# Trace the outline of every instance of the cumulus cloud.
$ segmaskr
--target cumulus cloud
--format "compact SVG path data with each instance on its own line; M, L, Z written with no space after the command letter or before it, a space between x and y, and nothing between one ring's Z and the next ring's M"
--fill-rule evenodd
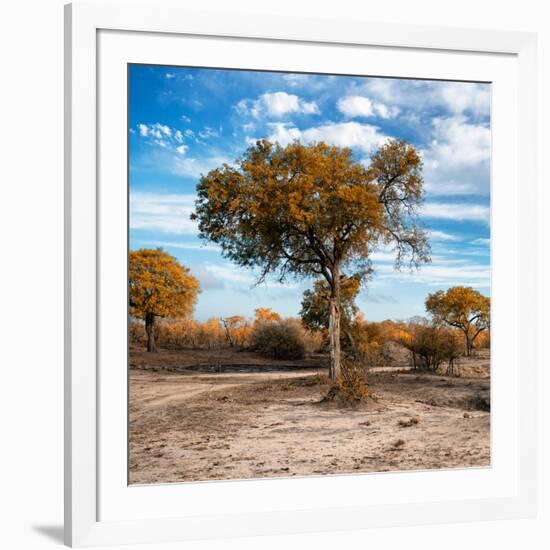
M258 118L266 114L272 117L280 117L289 113L306 114L320 114L319 109L315 101L308 102L296 95L281 91L270 93L265 93L261 95L256 99L243 99L239 101L235 107L240 114L252 116Z
M424 176L427 192L434 195L465 195L469 194L488 195L490 188L490 171L491 135L489 126L469 122L463 115L455 116L434 118L431 123L431 129L433 138L428 147L421 151L424 161Z
M165 194L150 192L141 192L135 191L130 193L130 229L149 230L177 234L197 234L197 224L189 218L194 209L195 195L187 194Z
M176 153L182 156L188 150L188 146L184 144L184 134L179 130L157 122L158 123L150 124L139 123L137 127L140 136L146 140L149 144L158 146Z
M284 145L296 140L306 143L323 141L329 144L341 147L349 147L358 149L366 153L370 153L382 144L387 140L387 136L381 134L377 127L369 124L362 124L351 120L350 122L330 123L301 130L289 123L278 122L269 124L271 131L268 139Z
M203 129L198 132L198 136L202 139L205 140L214 137L219 137L220 133L220 131L212 128L206 125Z
M453 82L374 78L369 80L364 84L355 85L354 90L365 92L371 97L384 103L410 110L442 108L456 115L465 113L480 117L488 117L490 112L490 85L481 83Z
M472 124L463 116L441 118L437 117L432 120L433 134L434 138L425 154L425 164L431 168L438 168L442 166L452 168L472 167L489 161L491 150L491 135L489 126Z
M398 107L389 107L382 103L371 101L367 96L349 95L339 99L337 103L338 110L348 118L363 117L373 117L377 116L384 119L393 118L399 114L400 110Z

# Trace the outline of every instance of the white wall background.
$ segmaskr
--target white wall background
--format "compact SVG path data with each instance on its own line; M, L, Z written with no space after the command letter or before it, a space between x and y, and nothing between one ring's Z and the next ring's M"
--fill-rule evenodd
M63 0L14 0L2 2L0 21L0 424L0 548L29 550L60 547L62 538L63 408L62 324L63 96ZM548 291L541 284L550 278L548 267L549 192L542 184L550 180L546 160L550 150L548 98L550 91L550 18L547 2L534 0L510 2L494 0L405 0L373 1L283 0L261 3L256 0L234 0L231 4L236 11L322 17L349 17L374 21L531 31L539 32L540 101L539 152L539 273L541 300L538 327L540 343L540 463L548 462L548 375L544 368L544 342L547 338ZM488 547L538 549L550 547L549 483L547 469L540 472L541 501L539 517L533 520L482 523L233 540L222 542L143 546L137 548L175 548L232 550L354 547L461 550ZM194 5L228 9L228 0L202 0Z

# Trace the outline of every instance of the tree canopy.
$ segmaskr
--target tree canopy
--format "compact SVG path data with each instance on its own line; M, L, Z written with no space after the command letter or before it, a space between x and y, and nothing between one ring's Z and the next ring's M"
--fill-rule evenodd
M148 351L156 351L153 327L156 317L184 318L192 313L200 288L198 280L190 274L189 269L180 264L173 256L159 249L141 249L129 252L129 297L130 313L134 316L145 320L148 339Z
M430 260L426 234L416 222L417 209L423 197L420 157L414 147L401 140L390 140L374 154L368 167L355 160L350 149L331 146L321 142L308 145L295 142L284 147L262 139L250 147L234 166L225 164L202 177L197 187L196 211L191 217L197 220L201 236L219 244L225 256L241 266L259 269L259 283L270 273L277 273L281 282L289 275L299 277L324 278L330 289L329 317L330 355L330 374L334 381L340 374L340 278L343 270L360 280L370 271L370 254L380 246L391 247L396 253L396 268L408 261L411 267Z
M455 286L445 291L441 290L427 296L425 304L426 309L432 316L435 322L444 323L460 330L464 333L466 342L466 353L470 356L475 340L479 334L490 327L490 299L471 287Z

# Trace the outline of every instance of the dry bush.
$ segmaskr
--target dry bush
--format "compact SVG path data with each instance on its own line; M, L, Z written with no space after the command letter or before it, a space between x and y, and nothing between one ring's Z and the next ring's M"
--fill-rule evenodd
M463 346L461 338L457 331L424 322L412 322L404 326L399 336L399 341L406 349L410 350L411 354L412 364L415 369L421 369L433 371L437 371L441 364L446 360L448 364L447 374L455 374L456 361L463 352Z
M479 334L475 342L475 347L479 349L489 349L491 344L490 330L488 330Z
M176 320L160 319L155 323L155 338L159 347L167 349L198 349L209 350L229 348L266 350L265 354L270 357L276 357L288 359L300 359L307 353L316 352L324 347L322 335L305 329L297 319L282 319L275 313L267 309L258 309L254 323L241 316L234 316L223 318L211 318L203 322L187 319ZM131 319L129 327L129 337L132 344L145 346L146 338L144 323L138 319ZM271 336L274 342L280 342L282 350L279 354L263 340L259 347L259 339L264 326L275 326L271 331Z
M146 335L144 322L142 320L131 318L129 322L128 331L129 343L143 347L146 343Z
M406 428L414 426L418 424L419 422L418 418L414 417L407 420L399 420L398 423L399 427Z
M363 362L346 357L342 359L342 365L341 378L334 383L330 388L327 394L322 401L337 401L344 405L349 404L356 404L366 400L369 396L366 380L366 369Z
M321 373L317 372L315 376L315 381L317 385L326 385L330 384L330 380L329 376L325 373Z
M218 319L210 319L204 322L199 322L191 320L165 321L158 323L159 329L158 344L163 347L174 349L218 349L226 346L226 337L225 332Z
M370 322L364 319L361 314L357 314L350 326L349 335L348 339L352 339L352 345L355 356L365 361L368 366L385 366L392 365L395 361L395 356L394 351L400 330L400 325L392 321Z
M297 320L290 319L283 320L261 321L254 324L251 335L251 345L254 350L267 357L279 359L302 359L306 354L307 350L306 331Z

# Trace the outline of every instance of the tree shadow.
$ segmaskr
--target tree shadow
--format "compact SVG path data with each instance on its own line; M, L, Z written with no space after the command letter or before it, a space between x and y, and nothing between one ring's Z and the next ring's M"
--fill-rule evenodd
M34 525L32 527L34 531L39 533L43 535L51 540L60 544L64 544L64 527L61 525Z

